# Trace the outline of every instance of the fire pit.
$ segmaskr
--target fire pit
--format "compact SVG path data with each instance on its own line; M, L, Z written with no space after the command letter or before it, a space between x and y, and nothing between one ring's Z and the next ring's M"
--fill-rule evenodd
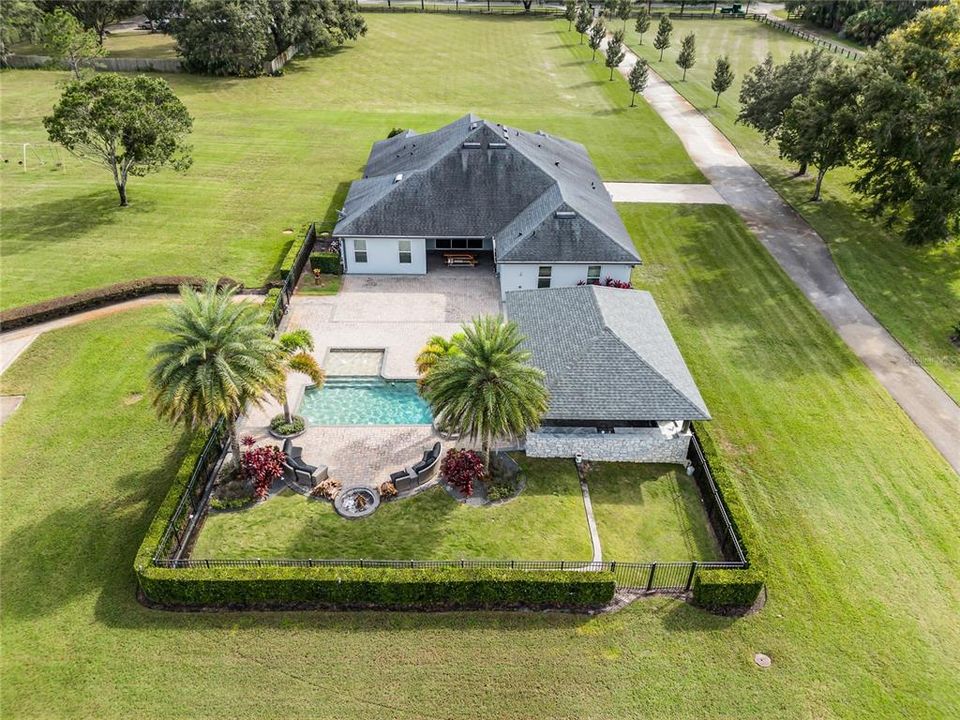
M350 519L362 518L371 514L376 510L380 502L379 492L373 487L354 487L341 492L335 499L334 504L336 511L343 517Z

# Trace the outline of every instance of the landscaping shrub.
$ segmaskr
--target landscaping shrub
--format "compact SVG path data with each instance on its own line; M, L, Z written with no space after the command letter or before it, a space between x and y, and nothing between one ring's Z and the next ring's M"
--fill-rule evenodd
M488 486L486 490L487 497L489 501L494 502L510 498L517 494L517 488L513 485L505 483L496 483Z
M21 307L8 309L0 312L0 327L5 331L12 330L88 310L105 305L157 293L177 293L181 284L200 289L209 281L195 276L156 276L118 283ZM218 287L243 286L229 278L220 278L217 282Z
M316 253L310 255L311 268L325 274L330 274L339 275L342 271L340 256L337 252L328 251Z
M480 454L471 450L453 449L448 451L441 462L441 473L446 482L459 490L468 497L472 496L474 484L485 477L485 466L484 461Z
M753 605L763 587L763 573L765 562L756 531L709 433L705 428L698 426L697 433L704 455L707 459L720 496L725 505L732 525L749 565L749 569L698 569L693 588L693 603L703 607L712 608L747 607Z
M280 435L294 435L301 432L305 429L305 421L303 417L298 415L293 415L289 424L283 414L278 414L271 419L270 426L272 431Z
M477 609L507 607L548 608L552 607L585 608L602 606L612 599L615 587L612 572L525 571L492 569L435 568L423 569L306 567L226 567L175 569L147 567L138 572L141 590L148 600L161 605L179 607L365 607L421 609Z
M254 496L261 500L267 497L270 487L283 473L282 465L284 458L282 451L276 446L269 445L249 449L242 452L241 465L244 474L254 482ZM244 438L245 444L252 442L252 438Z

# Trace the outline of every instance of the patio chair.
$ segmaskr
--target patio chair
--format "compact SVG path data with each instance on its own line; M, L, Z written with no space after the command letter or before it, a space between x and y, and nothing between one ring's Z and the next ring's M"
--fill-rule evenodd
M394 484L398 492L403 492L416 487L418 479L417 473L411 468L405 468L405 469L395 472L390 475L390 479Z
M297 469L307 472L312 476L321 468L314 466L307 463L302 459L302 448L294 446L289 438L284 441L282 450L287 459L288 463Z
M314 485L313 474L295 467L284 461L282 465L285 480L289 483L297 484L311 487Z
M441 445L438 441L430 450L424 452L422 460L412 467L417 476L418 484L423 482L432 472L436 467L440 458L441 452Z

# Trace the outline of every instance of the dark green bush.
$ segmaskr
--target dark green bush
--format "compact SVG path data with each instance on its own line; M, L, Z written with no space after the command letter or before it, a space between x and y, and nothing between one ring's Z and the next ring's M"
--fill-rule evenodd
M144 596L159 605L194 607L294 607L299 606L440 609L477 609L519 606L537 608L557 607L574 608L598 607L610 601L615 593L612 573L443 568L423 569L303 567L249 567L170 569L147 566L138 575Z
M325 252L314 253L310 255L311 268L326 274L340 275L342 271L340 256L338 253L331 251L323 251Z
M763 586L763 577L765 562L756 530L707 429L698 425L697 432L704 454L708 461L719 493L727 509L729 517L749 565L749 569L699 569L693 585L693 603L708 608L743 607L753 605Z
M282 435L291 435L302 432L305 427L305 421L303 417L298 415L292 415L291 422L287 422L283 413L272 417L270 424L271 430L276 433Z
M280 265L280 278L285 281L292 268L301 247L301 241L293 241L290 246Z
M693 587L693 599L695 604L707 608L748 607L755 603L763 587L763 578L759 572L751 568L743 570L703 569L698 571Z

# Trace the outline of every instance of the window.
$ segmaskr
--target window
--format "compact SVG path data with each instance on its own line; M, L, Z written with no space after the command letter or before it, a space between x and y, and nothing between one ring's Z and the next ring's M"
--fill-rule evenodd
M586 282L589 284L596 285L600 283L601 266L588 266Z
M466 239L462 238L452 239L452 249L462 250L467 249L467 243Z
M540 266L538 270L538 281L537 285L538 289L550 288L551 284L552 266Z
M438 250L447 250L451 249L451 239L435 239L435 248Z
M477 239L468 239L468 249L475 250L483 250L483 241L482 237Z
M400 264L412 264L412 249L410 240L399 240L398 244L399 252L399 260Z
M366 263L368 260L366 239L354 239L354 252L355 262L360 263Z

